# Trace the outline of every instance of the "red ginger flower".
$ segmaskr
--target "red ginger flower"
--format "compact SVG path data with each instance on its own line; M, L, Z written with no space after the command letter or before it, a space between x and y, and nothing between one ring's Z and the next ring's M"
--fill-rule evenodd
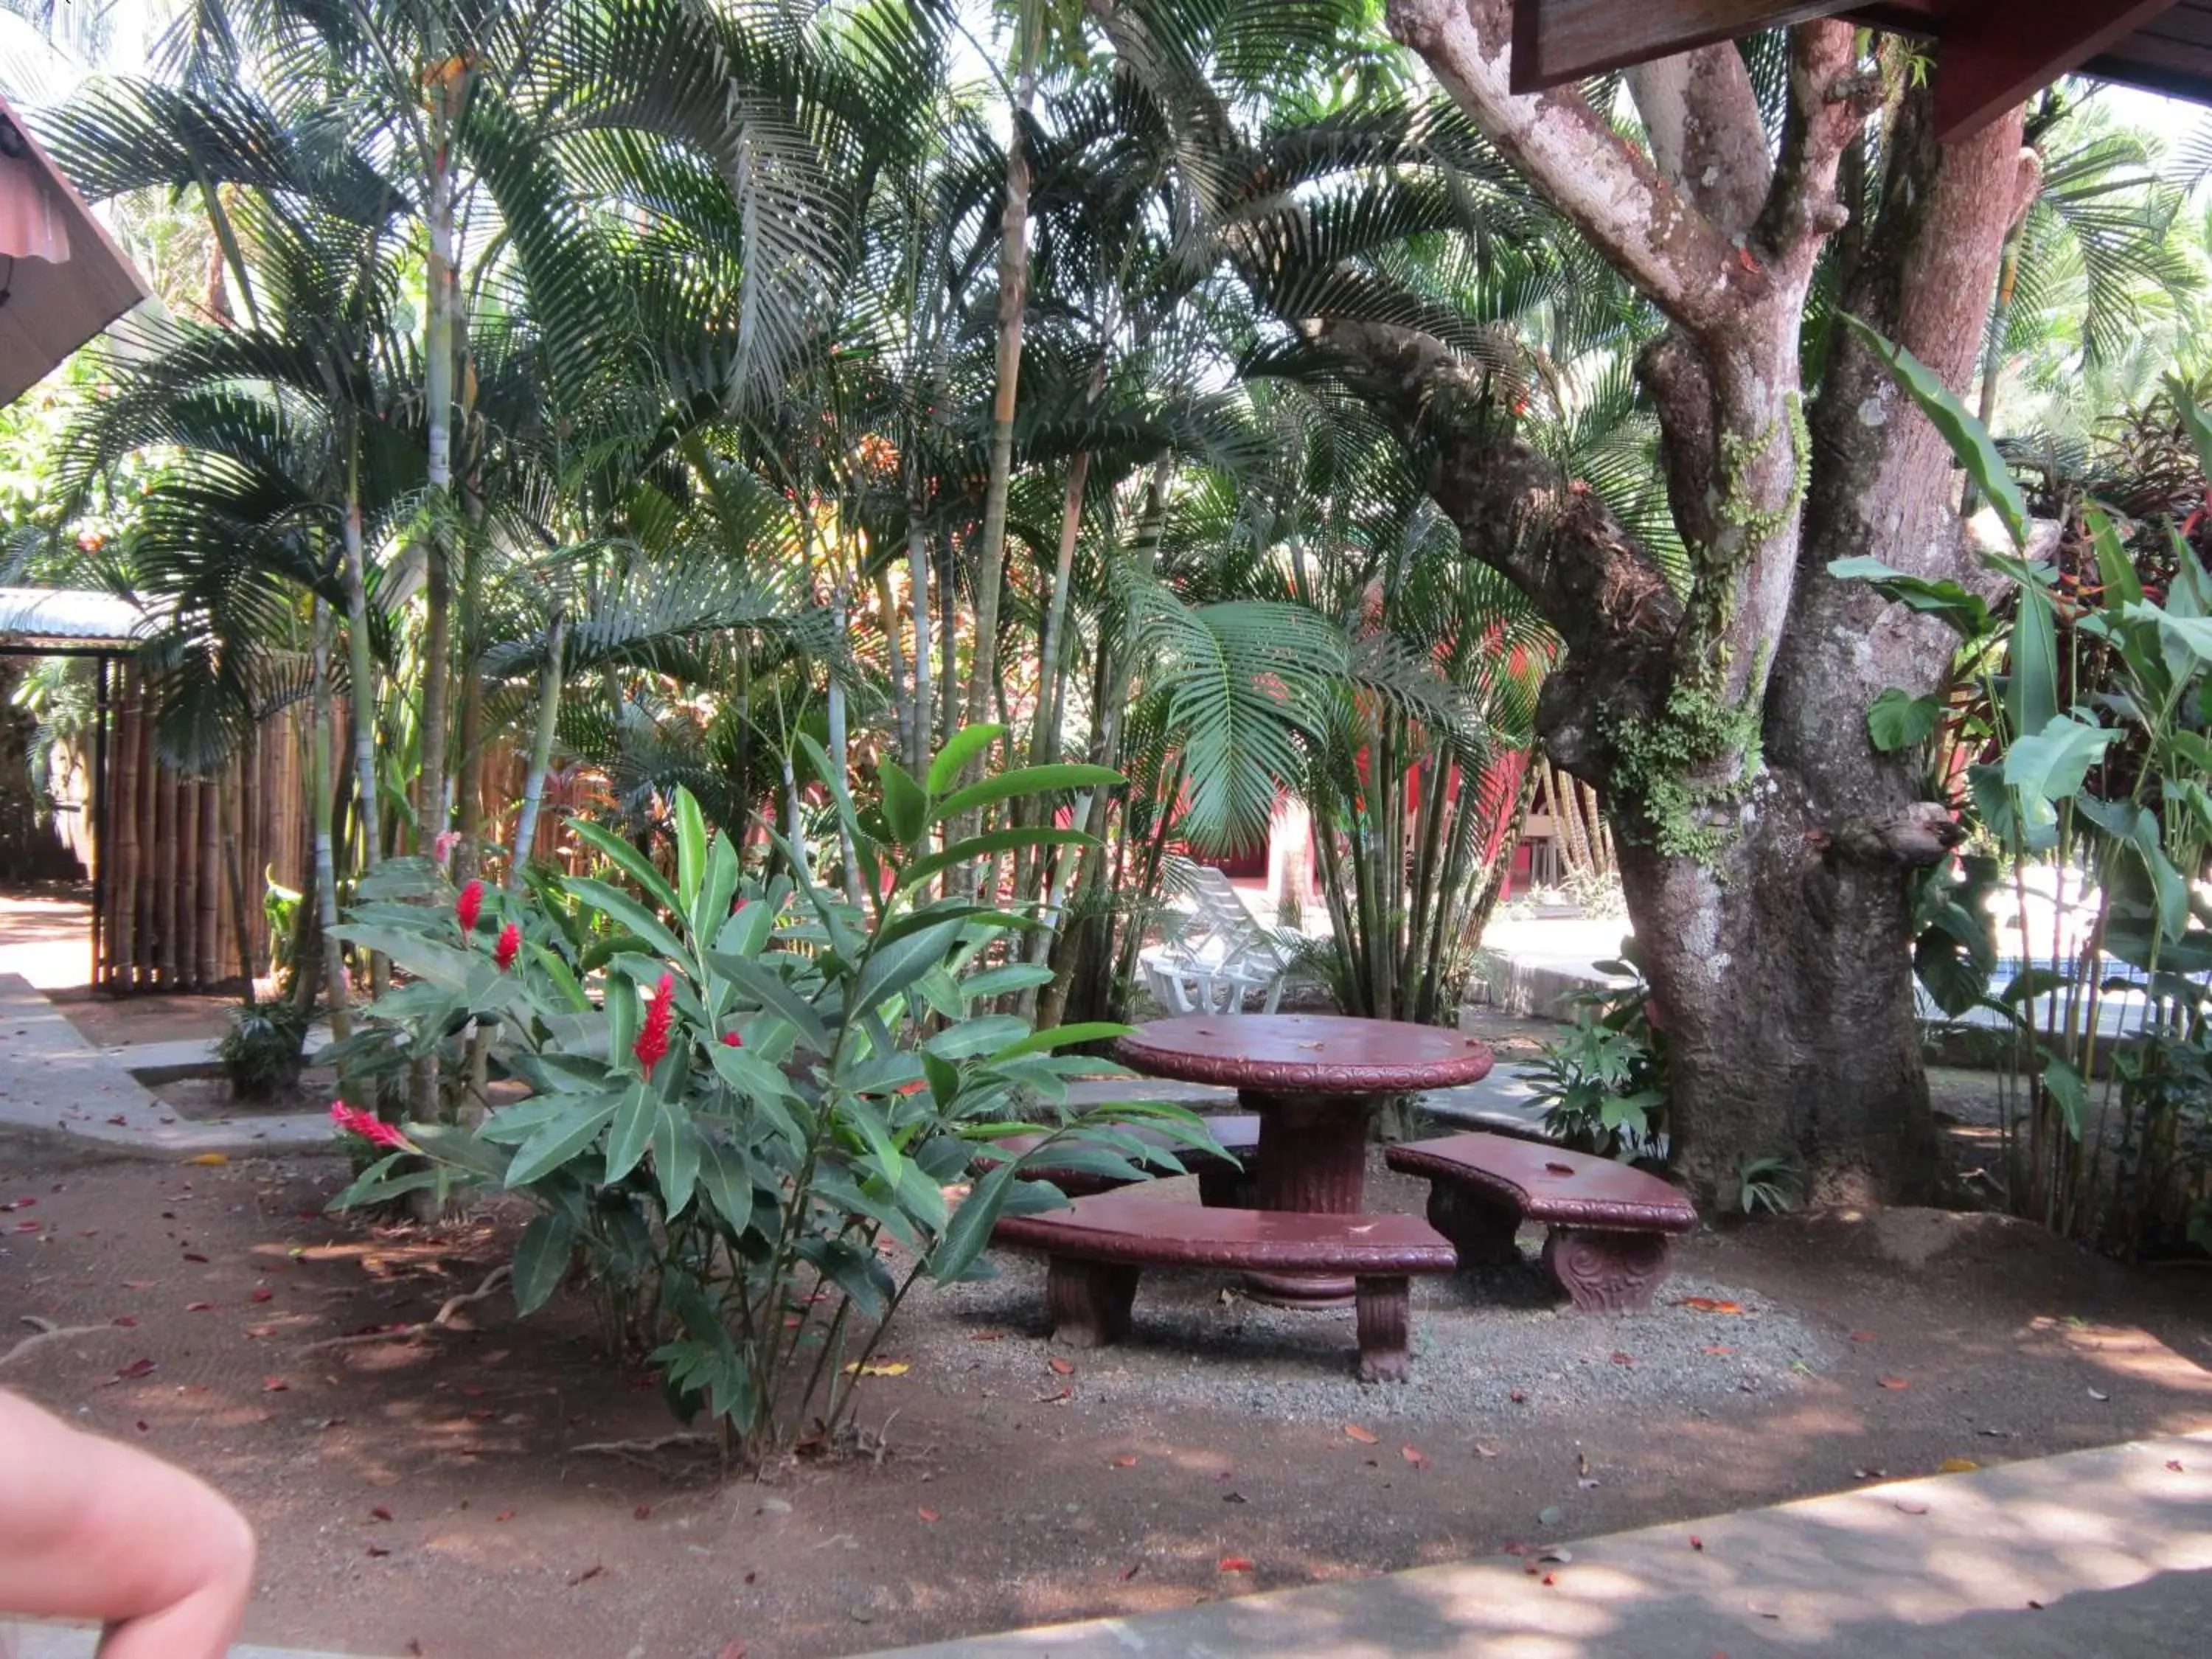
M331 1117L339 1131L357 1135L379 1146L410 1151L417 1150L399 1128L380 1119L370 1112L349 1107L342 1101L333 1103L331 1108Z
M484 895L484 888L482 880L471 879L461 890L456 901L455 913L464 935L474 933L480 915Z
M672 996L674 983L672 973L664 972L659 982L655 997L648 1006L642 1028L634 1045L634 1053L641 1064L644 1077L649 1081L655 1066L668 1053L670 1031L673 1013Z
M519 953L521 944L521 933L518 924L510 921L499 934L495 951L495 962L502 973L509 969Z
M743 1038L736 1030L729 1030L722 1035L721 1041L724 1046L740 1048L744 1047Z

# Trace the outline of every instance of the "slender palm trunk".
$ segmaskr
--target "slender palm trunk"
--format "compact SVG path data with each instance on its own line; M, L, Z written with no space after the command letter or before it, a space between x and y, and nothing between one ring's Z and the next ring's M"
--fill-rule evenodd
M926 534L917 521L910 521L908 539L909 604L915 633L913 720L907 752L908 769L919 778L926 769L933 750L933 714L930 558Z
M483 832L483 678L477 667L483 646L481 637L483 569L482 526L483 508L471 483L467 504L471 532L464 552L459 623L462 689L459 728L460 746L456 854L456 878L464 882L479 874L481 839Z
M1000 594L1005 578L1005 537L1011 477L1014 415L1022 356L1028 258L1027 234L1031 176L1025 131L1035 104L1042 0L1019 0L1017 24L1015 94L1007 156L1007 180L999 256L995 396L981 542L977 550L974 648L966 705L966 722L975 726L988 719L997 673L997 634ZM979 775L985 762L980 755L969 770Z
M366 582L362 519L359 491L358 448L349 453L343 532L344 559L343 582L347 611L347 641L351 690L350 708L355 782L364 868L374 868L383 859L376 772L376 727L380 700L372 654Z
M424 386L427 428L428 538L426 546L426 607L417 835L421 848L437 857L447 820L447 759L451 641L452 426L459 293L455 242L456 197L451 145L469 74L465 58L440 63L432 52L438 82L429 100L430 169L428 177ZM441 1116L437 1060L434 1056L414 1066L410 1080L411 1107L416 1121L433 1121Z
M427 429L428 534L426 546L426 606L417 834L426 850L434 850L447 825L447 762L451 641L452 424L459 278L455 258L455 191L450 148L454 114L462 96L467 70L454 70L434 91L430 102L431 171L428 184L428 237L424 376Z
M507 874L507 887L518 893L522 888L530 852L535 838L556 732L567 623L566 611L556 608L549 626L546 663L541 676L538 709Z
M829 757L836 776L826 781L833 789L849 777L845 689L835 669L830 673L827 692ZM842 811L837 817L837 832L847 896L855 906L862 902L862 890L860 870L853 839ZM848 623L848 592L841 581L833 596L832 609L835 629L842 640L845 635Z
M887 672L893 704L898 752L902 757L910 752L915 715L902 639L902 620L892 596L888 567L878 568L874 580L874 594L878 617L885 637Z
M313 853L317 909L327 999L333 1036L341 1042L351 1035L350 1004L341 942L337 939L337 877L333 830L331 729L333 713L329 669L331 621L328 607L318 598L313 605L313 698L310 786L314 818ZM298 965L304 977L307 963Z

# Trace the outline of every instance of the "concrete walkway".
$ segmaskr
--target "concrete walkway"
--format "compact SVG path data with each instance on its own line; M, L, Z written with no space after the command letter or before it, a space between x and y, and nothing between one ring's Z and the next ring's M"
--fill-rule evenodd
M210 1045L202 1041L101 1048L88 1042L46 996L19 975L0 974L0 1124L48 1132L58 1130L124 1148L164 1155L266 1151L289 1146L328 1144L333 1131L324 1114L254 1115L197 1121L180 1118L131 1075L134 1068L200 1063L209 1059Z
M2212 1433L2094 1449L1978 1472L1868 1487L1788 1504L1571 1543L1552 1563L1506 1558L1215 1601L1172 1612L1082 1623L892 1650L906 1659L1352 1659L1425 1655L1461 1659L1751 1659L1755 1656L1911 1656L1913 1659L2191 1659L2206 1652L2212 1613Z

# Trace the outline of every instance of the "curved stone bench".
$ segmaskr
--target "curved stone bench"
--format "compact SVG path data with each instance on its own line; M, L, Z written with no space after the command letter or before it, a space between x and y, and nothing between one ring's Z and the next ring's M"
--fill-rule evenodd
M1206 1207L1170 1202L1125 1190L1076 1199L1069 1209L1000 1219L994 1241L1042 1252L1048 1258L1048 1296L1054 1340L1084 1348L1110 1345L1127 1334L1139 1274L1145 1267L1190 1267L1331 1273L1354 1276L1360 1377L1364 1381L1403 1381L1409 1367L1410 1274L1450 1273L1456 1261L1451 1242L1417 1218L1389 1215L1330 1214Z
M1170 1136L1155 1128L1131 1126L1127 1131L1137 1139L1174 1151L1185 1172L1197 1176L1202 1204L1217 1207L1249 1206L1260 1137L1260 1120L1255 1114L1231 1114L1205 1119L1209 1131L1231 1158L1227 1160L1206 1153L1180 1149ZM1089 1170L1055 1168L1047 1164L1024 1168L1021 1178L1048 1181L1073 1197L1097 1194L1132 1183ZM1042 1145L1047 1136L1032 1133L997 1140L974 1161L979 1171L1002 1161L1000 1154L1022 1157ZM1161 1164L1154 1173L1170 1179L1177 1172Z
M1515 1235L1523 1219L1548 1224L1542 1264L1579 1310L1615 1311L1646 1307L1666 1275L1671 1237L1693 1231L1698 1215L1687 1199L1660 1177L1608 1159L1488 1133L1471 1133L1389 1147L1385 1158L1390 1168L1431 1180L1428 1219L1455 1244L1462 1267L1519 1260Z

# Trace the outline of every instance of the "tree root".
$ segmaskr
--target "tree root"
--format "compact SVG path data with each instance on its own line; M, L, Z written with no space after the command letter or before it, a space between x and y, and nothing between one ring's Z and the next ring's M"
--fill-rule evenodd
M676 1447L717 1446L720 1443L719 1436L696 1431L677 1431L653 1438L580 1443L568 1448L568 1455L602 1454L623 1457L658 1471L660 1467L649 1462L651 1455Z
M485 1299L512 1279L512 1267L504 1264L492 1270L473 1291L451 1296L431 1319L389 1329L325 1339L307 1346L301 1352L307 1353L339 1350L391 1341L407 1341L450 1327L452 1319L461 1309Z
M44 1344L80 1336L113 1332L123 1328L109 1324L93 1325L62 1328L36 1316L23 1316L21 1322L34 1328L34 1334L18 1341L4 1353L0 1353L0 1367L4 1367L24 1357Z

